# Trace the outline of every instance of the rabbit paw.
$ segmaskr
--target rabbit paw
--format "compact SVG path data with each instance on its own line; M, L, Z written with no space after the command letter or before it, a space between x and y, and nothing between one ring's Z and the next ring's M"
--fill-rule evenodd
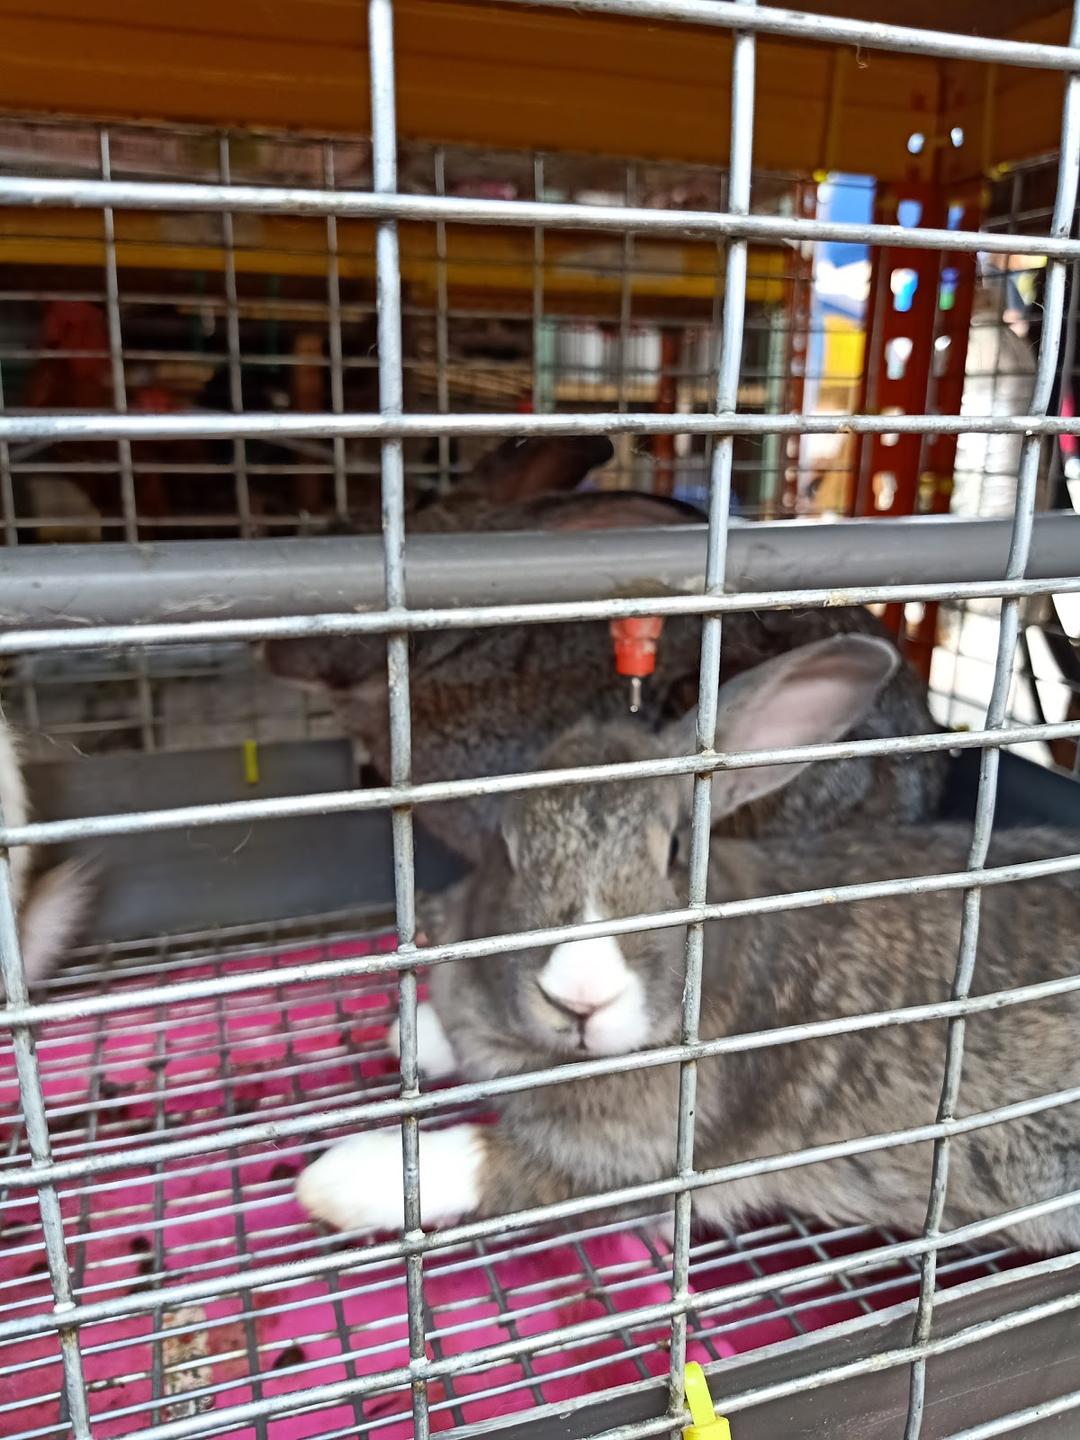
M417 1061L420 1072L429 1078L437 1080L454 1074L458 1068L455 1056L433 1006L425 1001L417 1005ZM396 1019L388 1029L387 1040L389 1051L396 1058L400 1058L400 1024Z
M401 1130L396 1127L367 1132L332 1146L300 1175L296 1191L298 1201L312 1218L342 1230L399 1230L404 1226ZM477 1209L484 1150L482 1127L466 1124L420 1134L420 1178L422 1222L425 1226L443 1224Z

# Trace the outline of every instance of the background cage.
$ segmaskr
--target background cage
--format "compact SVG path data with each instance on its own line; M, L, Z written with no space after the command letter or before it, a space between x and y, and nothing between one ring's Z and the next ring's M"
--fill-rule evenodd
M643 1231L595 1226L585 1210L563 1230L477 1226L424 1258L423 1306L394 1245L347 1246L302 1226L288 1198L298 1165L357 1114L403 1093L383 1038L395 1005L394 944L375 923L395 900L391 826L329 714L266 678L248 642L262 620L363 608L483 605L484 536L454 547L409 541L408 588L391 552L411 498L449 491L494 436L546 422L620 430L616 460L598 482L705 497L718 443L743 517L866 516L863 530L803 526L767 565L714 515L703 601L703 537L651 551L656 578L709 613L724 583L747 592L869 586L930 683L939 719L1025 752L1058 772L1076 769L1076 520L1047 516L1023 545L1029 511L1073 502L1065 448L1038 437L1077 428L1039 393L1039 305L1066 375L1075 368L1075 296L1041 299L1040 283L1080 254L1060 211L1079 157L1061 97L1076 88L1068 18L1055 3L949 8L953 33L872 28L899 17L847 0L848 20L724 4L454 5L398 0L392 48L385 0L147 18L116 5L88 19L64 4L9 14L0 222L0 486L6 711L27 731L40 818L61 823L33 837L94 843L108 858L94 940L29 1009L6 960L8 986L0 1408L14 1434L415 1434L498 1424L500 1434L644 1435L672 1430L663 1378L681 1359L680 1315L727 1408L756 1433L818 1433L824 1416L862 1436L902 1433L911 1365L930 1371L923 1434L1072 1433L1074 1256L1032 1264L977 1235L940 1256L933 1336L911 1339L925 1242L850 1228L820 1232L795 1215L663 1254ZM639 554L573 550L572 589L555 592L551 544L527 547L506 603L622 601ZM868 250L870 285L861 324L819 301L821 253L845 239ZM1076 822L1075 795L1060 774L1019 774L1003 756L1002 812ZM919 238L829 219L837 194L865 208L867 221L957 233ZM326 535L347 518L378 534L381 477L390 548ZM133 824L130 812L234 802L230 826L207 810ZM384 101L369 122L368 65L385 86L396 68L397 127ZM400 819L396 846L399 938L412 930ZM1000 523L928 539L948 508ZM420 844L418 884L438 885L452 862ZM825 416L817 436L774 421L788 412ZM957 415L998 416L1002 430L965 431ZM377 252L397 214L400 263ZM1020 596L1026 623L1014 663L1009 631ZM389 348L400 274L401 357ZM900 517L920 513L919 558ZM871 416L838 438L835 415ZM394 379L413 429L395 419ZM973 749L956 777L962 807Z

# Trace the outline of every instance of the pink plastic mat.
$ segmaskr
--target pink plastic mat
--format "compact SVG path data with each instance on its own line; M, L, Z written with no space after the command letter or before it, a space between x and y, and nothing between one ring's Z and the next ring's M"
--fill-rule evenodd
M398 1079L384 1039L395 1006L392 986L356 981L298 987L284 994L273 977L281 964L388 947L381 939L277 954L178 962L171 971L181 980L265 969L268 983L257 991L51 1025L39 1038L39 1059L57 1159L132 1149L125 1168L60 1188L68 1252L78 1300L143 1305L139 1313L93 1321L81 1329L82 1360L96 1439L133 1434L147 1426L393 1369L408 1361L403 1267L364 1262L362 1237L348 1241L314 1231L291 1197L295 1175L331 1135L306 1135L147 1166L138 1162L138 1146L268 1120L316 1115L335 1105L395 1094ZM527 1361L482 1362L430 1390L433 1429L441 1431L623 1386L667 1373L666 1325L630 1328L621 1315L669 1299L668 1258L645 1228L583 1226L572 1233L521 1232L497 1246L439 1251L425 1263L429 1354L448 1356L607 1317L611 1334L572 1348L554 1346ZM825 1257L874 1247L883 1237L861 1228L815 1233L789 1216L734 1235L702 1235L694 1242L692 1278L698 1292L776 1273L776 1290L748 1304L699 1311L693 1318L691 1356L707 1364L908 1299L917 1291L914 1269L907 1263L860 1272L856 1282L786 1290L782 1273ZM6 1157L0 1164L0 1311L6 1319L49 1312L52 1302L36 1200L3 1188L3 1167L26 1163L12 1052L0 1050L0 1116ZM25 1438L66 1435L58 1341L49 1333L0 1343L0 1435ZM368 1432L398 1440L412 1435L408 1390L396 1388L222 1431L243 1440L302 1440ZM1012 1259L1003 1252L951 1255L940 1272L942 1284L970 1279ZM189 1281L232 1285L224 1295L153 1306L159 1287ZM286 1262L305 1267L302 1275L244 1286L245 1273ZM111 976L108 989L147 983L150 971ZM101 977L82 988L99 993Z

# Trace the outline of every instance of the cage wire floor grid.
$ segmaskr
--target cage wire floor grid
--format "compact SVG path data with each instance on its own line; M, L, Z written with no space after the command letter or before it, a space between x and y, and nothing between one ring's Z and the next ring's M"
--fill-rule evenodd
M90 995L167 976L185 980L265 969L265 989L49 1024L39 1036L38 1052L56 1160L134 1148L130 1167L59 1186L77 1302L133 1301L140 1313L88 1322L80 1333L94 1435L102 1440L264 1397L295 1393L299 1412L227 1429L238 1440L302 1440L369 1433L404 1440L413 1432L408 1387L301 1409L311 1388L393 1369L408 1363L404 1265L363 1260L368 1238L321 1234L308 1223L291 1194L298 1171L332 1136L322 1134L149 1164L137 1162L140 1143L202 1135L250 1122L301 1117L366 1098L392 1098L400 1083L385 1041L397 994L384 976L283 988L273 982L275 969L299 962L393 948L388 933L299 944L198 945L129 957L120 969L89 963L54 982L53 995ZM668 1326L629 1324L626 1312L670 1299L670 1257L645 1223L518 1231L504 1241L439 1249L425 1261L428 1352L437 1358L544 1334L584 1320L610 1323L586 1344L558 1341L529 1357L483 1363L430 1387L432 1428L442 1433L637 1383L666 1373ZM785 1285L784 1273L817 1260L870 1249L896 1237L862 1227L824 1229L787 1214L734 1233L698 1233L692 1251L691 1287L699 1292L770 1275L777 1281L767 1295L691 1312L691 1357L705 1363L792 1339L916 1296L917 1260L893 1261L826 1284ZM50 1312L52 1303L36 1198L3 1186L3 1168L28 1162L10 1042L0 1053L0 1309L9 1318ZM51 1332L0 1344L0 1434L36 1440L67 1434L58 1338ZM1002 1247L948 1252L937 1274L943 1287L986 1274L1020 1258ZM226 1292L166 1308L146 1305L155 1288L185 1282L217 1283ZM288 1262L306 1262L302 1277L245 1286L244 1272Z

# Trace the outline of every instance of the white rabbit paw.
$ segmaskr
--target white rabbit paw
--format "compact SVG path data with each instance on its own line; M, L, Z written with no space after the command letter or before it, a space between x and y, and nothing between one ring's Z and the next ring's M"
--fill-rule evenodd
M453 1074L459 1069L455 1056L433 1006L427 1001L417 1004L417 1061L420 1072L431 1079L440 1080ZM387 1040L389 1051L396 1058L400 1058L400 1022L396 1019L388 1029Z
M395 1127L367 1132L334 1145L302 1173L296 1187L298 1201L312 1218L342 1230L400 1230L404 1221L401 1129ZM482 1127L466 1124L420 1134L420 1187L423 1225L438 1225L458 1218L477 1208L484 1149Z

